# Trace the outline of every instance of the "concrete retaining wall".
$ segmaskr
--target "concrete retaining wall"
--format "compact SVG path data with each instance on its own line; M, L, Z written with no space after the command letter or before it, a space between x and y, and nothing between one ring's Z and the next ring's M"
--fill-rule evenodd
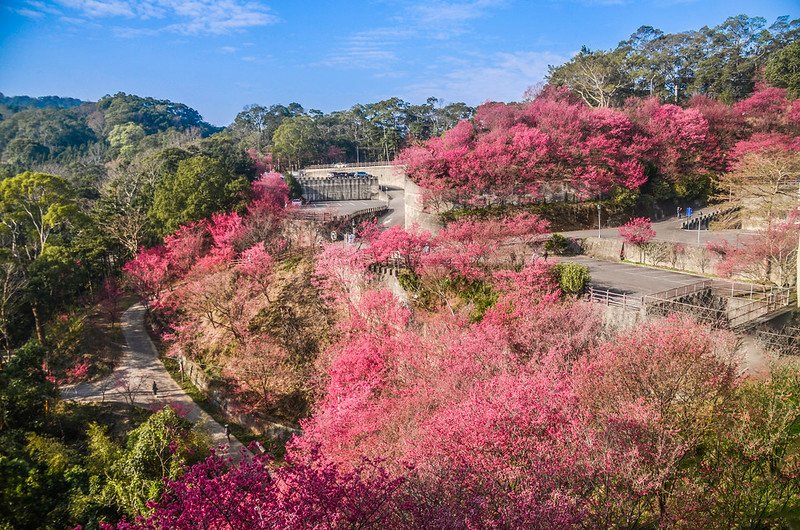
M623 245L622 240L612 239L601 239L592 237L576 239L575 241L584 253L590 256L607 261L619 261L623 255L625 260L652 266L668 268L689 273L706 275L715 273L716 266L721 262L720 257L703 246L695 246L677 242L653 241L649 243L641 249L633 245ZM754 279L746 276L734 276L730 279L750 282ZM794 285L795 279L790 274L788 280L790 285ZM771 279L775 282L779 281L776 271Z
M297 179L302 189L302 195L308 202L331 201L369 200L378 194L378 178L341 177L313 176L305 176Z
M387 186L401 188L405 187L405 166L399 165L365 166L354 166L348 165L343 168L330 167L319 169L305 169L300 171L300 176L317 177L326 177L330 172L335 171L357 172L361 171L377 177L378 181L381 186Z
M435 212L429 209L426 210L423 206L422 194L423 190L410 179L405 179L405 227L409 229L412 225L416 225L425 230L436 233L443 227Z
M616 332L630 329L647 319L645 314L642 310L635 311L628 308L624 308L620 306L610 306L599 304L594 304L600 312L602 321L605 328L612 332Z
M715 265L719 262L719 258L704 247L698 247L672 242L653 242L642 248L632 245L625 245L622 240L591 237L575 240L586 255L609 261L619 261L622 257L626 260L642 264L669 268L690 273L701 274L709 274L713 272Z

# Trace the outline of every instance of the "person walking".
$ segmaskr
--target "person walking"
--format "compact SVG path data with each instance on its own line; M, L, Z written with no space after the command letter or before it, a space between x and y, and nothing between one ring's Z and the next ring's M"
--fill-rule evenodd
M228 443L230 443L231 439L231 431L229 425L230 424L225 424L225 435L227 439Z
M547 261L549 256L549 254L547 250L545 250L544 253L544 261Z
M677 215L678 219L681 219L682 217L682 211L683 211L682 207L678 206L677 209Z
M152 390L154 397L157 397L158 387L155 381L153 381L152 388Z

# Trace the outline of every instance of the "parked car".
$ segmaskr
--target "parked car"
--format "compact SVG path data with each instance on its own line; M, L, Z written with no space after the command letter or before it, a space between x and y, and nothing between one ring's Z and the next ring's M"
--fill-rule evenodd
M355 178L356 177L367 177L372 176L368 173L363 171L358 171L354 173Z
M303 204L302 199L292 199L291 201L291 205L294 206L300 206Z

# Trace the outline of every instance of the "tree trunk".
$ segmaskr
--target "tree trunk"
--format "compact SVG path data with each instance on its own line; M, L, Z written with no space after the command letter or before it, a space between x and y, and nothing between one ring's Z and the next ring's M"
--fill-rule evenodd
M38 341L41 345L45 345L45 340L43 331L41 323L38 312L38 309L34 304L31 309L34 320L36 336Z

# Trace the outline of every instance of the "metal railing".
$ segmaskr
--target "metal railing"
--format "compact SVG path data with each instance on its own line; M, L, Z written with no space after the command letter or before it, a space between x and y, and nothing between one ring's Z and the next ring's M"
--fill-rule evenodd
M761 298L754 299L749 303L737 308L727 311L727 318L731 328L740 327L757 321L759 318L789 306L791 298L791 290L787 288L782 288L774 287Z
M671 300L713 288L713 280L703 280L694 283L646 295L644 298L662 301L665 300Z
M666 290L641 297L633 297L607 289L588 287L586 298L591 302L611 306L617 306L637 311L644 309L648 315L666 316L673 313L683 313L717 327L738 328L756 323L763 317L788 307L792 300L792 291L788 288L712 280L704 280L695 283ZM711 291L723 298L743 300L750 300L740 307L725 309L711 305L704 305L678 300L684 297L705 291Z
M633 297L626 294L612 291L608 289L597 288L589 286L586 295L588 301L608 306L612 306L621 307L626 310L639 311L643 308L643 299L640 297Z
M761 342L770 349L784 355L800 355L800 328L789 327L779 332L774 331L760 330L756 331L756 335Z
M743 282L739 282L724 280L717 280L713 280L712 287L715 293L722 296L754 299L763 295L771 291L772 286Z
M649 301L646 306L646 313L650 316L661 316L665 317L674 314L682 314L687 315L696 320L704 322L714 327L721 328L727 327L728 323L724 309L701 305L682 302L674 299L672 300L663 300Z
M389 208L385 205L380 206L361 209L356 211L341 215L335 215L323 208L295 210L291 214L295 219L316 220L323 222L323 223L348 221L360 216L376 214L387 210Z
M378 161L376 162L361 162L328 164L320 164L310 165L303 168L299 171L314 169L327 169L348 168L367 167L396 166L392 161Z

